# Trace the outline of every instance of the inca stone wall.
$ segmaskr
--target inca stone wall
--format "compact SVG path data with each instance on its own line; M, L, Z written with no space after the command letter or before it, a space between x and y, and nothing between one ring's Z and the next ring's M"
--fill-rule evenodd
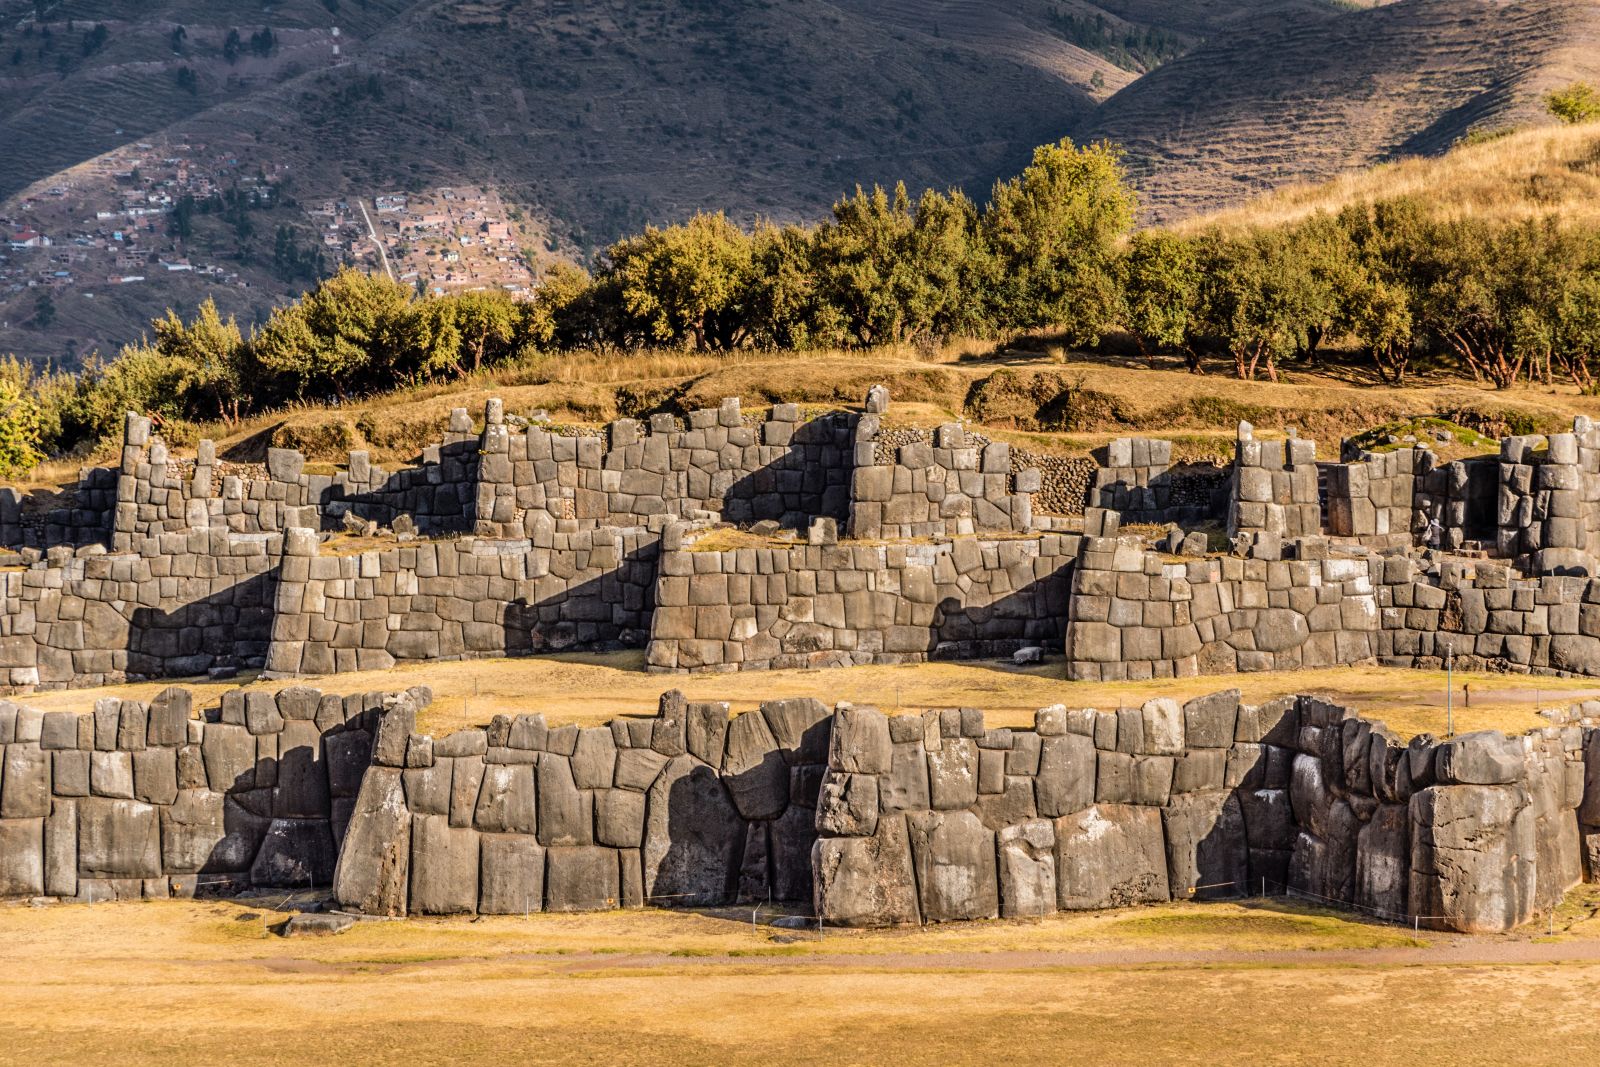
M46 896L88 901L330 884L340 906L372 914L507 913L810 900L824 924L885 925L1033 915L1179 899L1301 892L1421 925L1464 931L1507 930L1552 907L1600 858L1600 736L1591 725L1554 725L1519 739L1488 733L1402 743L1384 726L1312 697L1290 697L1251 707L1234 691L1109 711L1041 709L1032 729L991 729L975 708L890 717L869 707L790 698L730 718L728 706L664 695L657 715L588 728L548 726L540 715L518 715L436 739L415 730L428 691L338 697L293 687L276 694L235 691L196 719L186 691L169 688L151 702L100 700L91 716L0 706L0 896Z
M1119 512L1122 522L1130 524L1198 523L1211 518L1217 511L1215 498L1224 478L1223 473L1212 468L1184 471L1174 470L1171 460L1172 442L1140 437L1116 438L1104 450L1103 464L1097 469L1089 499L1089 507Z
M1315 460L1315 441L1297 438L1265 441L1255 439L1250 423L1239 423L1234 474L1234 488L1227 518L1229 535L1264 533L1285 539L1322 533L1322 521L1318 470Z
M1584 875L1576 810L1584 800L1582 730L1553 728L1521 740L1476 733L1439 744L1424 736L1404 746L1384 727L1316 699L1292 697L1254 708L1230 691L1179 704L1164 699L1113 712L1041 710L1033 730L986 729L982 712L966 709L890 718L870 708L839 707L817 813L816 910L823 923L871 926L1025 916L1182 899L1297 892L1359 906L1386 918L1463 931L1504 931L1551 907Z
M692 535L663 552L647 660L652 670L751 669L910 663L934 658L963 659L1008 655L1028 646L1059 647L1079 536L1047 533L1038 536L995 539L968 536L931 544L813 544L710 551L695 549ZM669 529L669 547L683 533Z
M170 687L147 704L136 700L99 699L92 714L47 712L0 702L0 897L49 896L85 901L193 896L258 886L307 887L330 885L341 839L369 760L372 728L385 702L423 700L418 694L387 698L375 693L342 698L299 687L276 694L230 692L201 718L192 717L189 691Z
M776 701L731 719L724 703L688 703L676 692L666 694L654 719L620 719L600 727L548 727L541 715L499 717L486 729L464 730L439 739L414 734L414 707L400 703L380 720L372 766L363 781L335 878L335 897L343 907L375 914L517 914L535 911L582 911L641 906L710 906L742 901L807 901L812 895L810 856L816 833L816 800L827 756L831 711L810 698Z
M1394 666L1439 667L1448 652L1463 669L1508 669L1580 674L1600 674L1600 580L1555 576L1519 578L1502 563L1441 559L1425 565L1405 556L1368 554L1327 558L1328 544L1321 539L1303 539L1290 547L1309 559L1269 560L1228 557L1171 561L1128 539L1088 538L1074 572L1067 640L1068 676L1076 679L1105 680L1309 668L1368 662Z
M454 659L584 649L639 647L648 639L654 602L659 538L647 529L607 527L562 531L557 527L574 523L540 514L529 522L534 534L530 538L420 541L343 556L321 554L310 530L293 530L288 534L277 595L268 670L277 675L317 674L390 668L396 661Z
M878 418L870 414L862 417L856 428L857 453L849 502L849 536L866 540L952 536L995 531L1028 531L1032 525L1032 494L1041 488L1040 472L1031 468L1012 475L1010 445L991 441L980 448L968 439L960 424L952 423L939 426L932 445L922 442L899 445L892 463L876 464L873 440L879 431Z

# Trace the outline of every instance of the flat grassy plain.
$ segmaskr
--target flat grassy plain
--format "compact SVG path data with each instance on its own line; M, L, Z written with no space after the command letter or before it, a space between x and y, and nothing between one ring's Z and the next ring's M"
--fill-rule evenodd
M797 1064L1178 1064L1199 1063L1412 1065L1582 1062L1600 1051L1591 1005L1600 974L1600 948L1588 907L1547 945L1523 935L1471 938L1423 935L1275 903L1180 904L1021 922L974 923L916 931L806 933L750 926L747 912L716 915L658 912L363 923L336 939L280 939L267 930L282 916L238 901L171 902L0 908L0 1064L330 1063Z
M1180 699L1236 687L1248 703L1299 693L1321 694L1383 720L1401 736L1446 732L1445 672L1358 666L1314 670L1113 683L1065 681L1061 660L1023 668L1000 662L939 662L910 665L683 675L647 674L641 652L629 652L404 664L389 670L290 680L265 680L249 675L230 681L176 680L40 693L16 699L39 709L89 711L99 696L147 699L173 683L193 690L197 708L218 703L222 692L237 686L272 691L291 685L310 685L331 692L394 691L414 685L430 685L436 698L419 719L420 729L437 734L486 723L496 714L543 713L551 724L597 725L616 717L654 715L662 692L678 688L692 701L727 701L735 712L751 710L764 700L799 696L877 706L889 713L917 713L928 708L978 707L992 727L1031 726L1035 709L1055 704L1110 709L1162 696ZM1498 729L1516 734L1548 724L1536 712L1600 694L1597 680L1455 672L1454 730ZM1472 690L1471 706L1463 706L1463 684Z

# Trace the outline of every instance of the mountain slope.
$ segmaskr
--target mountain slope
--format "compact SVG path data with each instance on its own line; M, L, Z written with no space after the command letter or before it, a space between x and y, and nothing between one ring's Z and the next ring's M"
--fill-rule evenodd
M1578 78L1600 77L1600 6L1588 0L1400 0L1390 5L1213 41L1120 90L1075 130L1084 137L1123 143L1150 218L1158 222L1240 201L1251 194L1292 182L1324 179L1345 170L1397 158L1441 153L1469 130L1544 121L1539 101L1542 91Z

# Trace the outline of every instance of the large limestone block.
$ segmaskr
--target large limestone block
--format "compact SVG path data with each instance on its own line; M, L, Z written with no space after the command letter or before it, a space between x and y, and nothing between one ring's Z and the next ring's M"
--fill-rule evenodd
M210 788L215 792L226 793L254 787L257 750L256 740L243 725L232 725L224 723L206 723L201 749Z
M596 840L598 844L621 849L638 849L643 845L646 808L646 794L620 789L609 789L595 793L595 814Z
M1325 831L1320 834L1305 830L1303 822L1295 841L1288 870L1287 884L1295 890L1338 901L1353 901L1354 895L1356 852L1360 823L1349 803L1343 799L1333 799L1318 823Z
M789 800L789 770L766 718L760 712L751 712L734 717L728 728L722 778L742 817L754 820L773 818L783 811Z
M811 864L814 844L818 838L813 811L793 805L781 816L769 824L769 841L771 868L771 883L774 899L788 902L811 901L814 890Z
M906 816L923 922L964 921L998 916L999 896L994 832L985 827L974 813L963 811L915 813Z
M335 899L345 908L369 914L396 916L406 913L410 858L411 815L406 806L400 770L389 766L375 766L365 775L343 842L334 878Z
M278 774L275 796L275 814L281 818L325 819L330 812L330 795L327 763L324 758L321 734L314 721L297 718L286 720L279 741Z
M480 837L481 866L480 870L478 911L482 914L525 914L543 910L544 890L545 850L531 833L504 834L486 833Z
M979 750L973 741L967 738L946 738L935 748L930 748L927 753L931 806L939 810L951 810L969 807L976 803L978 795Z
M78 820L76 799L59 799L54 800L52 814L44 823L44 892L50 896L71 897L77 895L78 859L77 836ZM5 849L0 846L0 855L5 855Z
M1226 748L1233 744L1240 701L1240 690L1234 689L1194 698L1183 705L1185 745L1189 748Z
M1531 918L1535 892L1535 822L1527 792L1517 786L1432 786L1413 795L1408 805L1411 827L1411 867L1409 893L1411 911L1426 925L1465 932L1492 932L1510 929Z
M1058 901L1062 910L1098 909L1169 900L1167 861L1160 810L1154 808L1123 805L1098 805L1055 819Z
M490 764L485 767L472 821L476 829L488 833L533 835L537 830L537 797L533 765L525 764Z
M814 698L791 698L789 699L763 702L761 710L780 749L791 764L826 763L829 744L832 716L827 706Z
M1406 804L1381 804L1368 822L1360 827L1356 848L1355 903L1362 908L1371 909L1381 916L1393 919L1406 917L1410 868L1409 813Z
M616 758L616 746L609 727L592 727L580 730L572 759L572 765L575 784L581 789L607 789L612 785Z
M543 752L539 758L537 776L538 835L542 844L575 846L593 844L592 793L581 791L576 787L569 758Z
M573 912L605 910L622 906L621 870L618 851L598 846L557 846L546 849L545 892L545 910L553 912Z
M816 810L816 826L819 832L828 836L871 836L875 831L879 815L879 778L873 775L848 774L830 770L824 779Z
M1035 784L1038 812L1042 817L1053 818L1084 810L1093 804L1095 796L1096 768L1096 752L1092 737L1069 733L1041 739L1039 769Z
M79 800L79 867L81 876L96 878L155 878L162 875L159 826L156 808L150 805L131 800L92 797Z
M1001 828L998 833L998 868L1001 914L1008 918L1040 916L1057 911L1057 897L1054 823L1048 819L1031 819Z
M273 819L250 868L251 883L255 885L289 888L311 888L330 885L339 856L327 820Z
M444 914L471 913L477 910L480 859L478 832L472 829L452 827L447 817L439 815L418 815L412 820L409 907L413 914Z
M162 864L168 874L197 873L206 867L226 835L223 794L201 789L180 790L175 801L160 811ZM246 870L254 856L253 847L250 856L244 858L244 863L232 870Z
M1173 797L1162 813L1167 849L1169 893L1176 899L1206 899L1246 895L1249 871L1249 850L1244 819L1238 798L1231 792L1186 793Z
M887 717L875 707L840 704L834 713L830 743L829 765L835 769L852 773L883 774L890 770L892 749Z
M736 890L741 846L745 836L745 825L721 781L710 768L686 755L673 757L649 791L643 857L644 888L648 900L675 906L707 906L726 903Z
M28 897L39 896L45 892L45 859L44 836L45 818L6 818L0 820L0 897Z
M824 925L870 927L914 924L919 921L917 885L905 815L881 816L876 834L866 838L818 838L813 848L812 865L815 877L815 913Z
M894 744L889 774L880 779L880 804L883 811L925 810L931 806L928 764L922 743L917 741Z
M1493 785L1519 782L1524 776L1523 756L1520 742L1496 731L1482 731L1463 735L1440 744L1435 753L1435 779L1442 784Z
M4 746L3 766L0 766L0 817L11 819L43 819L51 813L51 755L34 743L17 743Z

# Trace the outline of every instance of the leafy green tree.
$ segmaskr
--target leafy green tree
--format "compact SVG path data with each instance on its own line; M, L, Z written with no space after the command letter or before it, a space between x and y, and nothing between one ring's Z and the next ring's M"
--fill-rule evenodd
M1147 354L1153 348L1181 349L1191 372L1204 373L1198 351L1192 342L1199 318L1202 277L1194 245L1182 237L1164 230L1147 230L1134 234L1121 265L1127 325Z
M1431 335L1468 367L1479 381L1488 380L1497 388L1506 389L1518 381L1536 348L1528 343L1526 310L1539 283L1536 272L1541 226L1533 222L1504 227L1477 219L1454 219L1432 224L1424 234L1425 242L1418 255L1421 320Z
M1590 83L1576 81L1547 93L1544 99L1547 110L1562 122L1569 124L1588 122L1600 117L1600 92Z
M213 414L225 422L235 422L249 405L252 371L250 351L234 318L223 320L213 299L207 298L200 306L196 317L186 325L171 309L153 323L155 353L185 369L185 387L180 398L190 418Z
M471 358L470 370L475 371L486 365L502 362L513 354L523 325L524 313L520 305L506 291L497 289L464 292L450 299L454 313L455 324L461 339L461 350ZM458 373L467 373L459 359L455 365Z
M1105 144L1077 147L1067 140L1035 149L1032 163L1016 178L996 184L980 221L979 234L992 259L986 294L992 306L991 322L1008 329L1061 328L1073 344L1093 344L1116 319L1120 294L1116 274L1117 246L1133 225L1137 204L1124 172L1120 150Z
M1291 234L1281 229L1256 229L1237 235L1210 232L1200 240L1203 283L1201 304L1207 330L1222 341L1233 358L1238 379L1253 379L1261 368L1270 380L1277 381L1277 362L1306 347L1308 327L1314 316L1314 284Z
M608 250L612 274L619 286L622 306L651 341L674 346L690 339L697 350L736 348L746 334L745 314L740 302L751 266L751 240L722 214L698 213L686 223L659 229L648 226L643 234L617 242Z
M846 340L844 323L836 308L824 298L816 266L816 230L795 225L776 226L769 223L758 226L753 236L751 279L747 294L753 342L760 347L774 349L804 349L842 346Z
M347 267L317 285L296 304L274 309L269 319L252 340L256 358L263 367L284 377L296 396L304 396L308 389L328 389L341 398L374 385L388 386L404 375L397 372L405 336L412 294L406 286Z
M15 477L25 473L42 461L44 457L40 450L41 418L38 404L17 383L6 376L0 375L0 476Z

